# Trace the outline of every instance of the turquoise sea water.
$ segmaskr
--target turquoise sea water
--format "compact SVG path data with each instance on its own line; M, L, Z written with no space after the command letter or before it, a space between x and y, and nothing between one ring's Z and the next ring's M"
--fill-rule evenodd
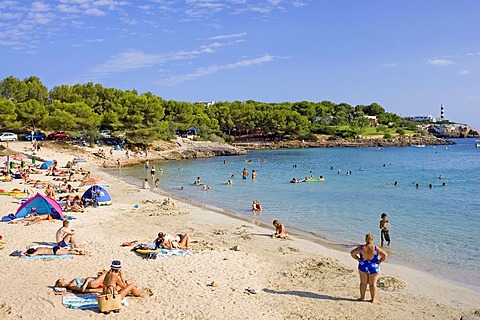
M250 151L244 156L161 162L151 163L164 171L159 177L162 189L177 196L251 217L251 204L253 199L258 199L264 208L263 213L253 217L270 225L273 219L279 219L291 230L303 230L341 247L362 242L366 233L374 233L378 245L380 241L379 220L382 212L387 213L392 226L391 232L392 244L386 248L392 261L480 288L480 148L475 148L475 139L458 139L456 145L419 148L414 147L298 149L258 151ZM122 175L141 185L141 180L150 176L143 166L123 168ZM327 181L291 184L290 180L294 177L301 178L310 175L311 170L316 178L323 175ZM259 173L256 180L241 178L242 168ZM206 192L193 184L198 175L212 189ZM233 175L233 185L223 184Z

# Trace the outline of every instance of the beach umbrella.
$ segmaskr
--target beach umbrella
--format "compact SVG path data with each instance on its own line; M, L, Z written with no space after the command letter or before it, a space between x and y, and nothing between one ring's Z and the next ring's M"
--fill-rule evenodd
M11 156L17 154L17 152L9 148L2 145L0 145L0 156Z
M81 187L88 186L96 185L97 184L104 181L102 178L91 178L83 180L79 186Z
M6 166L9 167L9 163L10 163L9 157L16 154L17 152L9 148L8 149L8 144L7 142L7 147L0 145L0 156L5 156L7 157Z

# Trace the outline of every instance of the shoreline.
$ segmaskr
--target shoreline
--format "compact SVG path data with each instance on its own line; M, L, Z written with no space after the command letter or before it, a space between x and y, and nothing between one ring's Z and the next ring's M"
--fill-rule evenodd
M160 188L147 190L173 199L202 209L211 211L240 221L254 224L265 229L270 229L271 227L269 222L259 219L255 216L249 216L233 210L230 210L187 198ZM289 234L309 242L312 242L328 249L331 249L342 253L349 254L349 251L361 243L349 243L338 238L334 239L330 239L322 235L295 225L288 225ZM438 272L426 271L429 267L428 263L423 263L417 264L411 267L401 261L401 257L395 256L389 258L389 262L401 267L406 267L429 276L446 281L452 284L475 292L480 293L480 286L470 285L468 283L450 278L445 278L445 275ZM128 176L112 173L102 170L106 173L114 176L135 188L141 185L142 180L133 176Z
M345 252L324 246L295 235L288 240L272 239L273 227L261 226L203 207L199 207L184 201L175 201L175 211L163 211L156 204L170 194L141 189L101 169L101 159L85 154L89 161L83 166L111 186L107 189L113 200L111 207L87 208L86 213L67 213L73 216L72 224L89 255L49 261L32 261L8 256L11 251L25 248L28 243L54 240L54 232L62 224L58 221L43 222L29 226L0 224L0 233L8 244L0 252L0 259L6 276L0 278L0 286L16 289L0 291L0 315L5 319L16 319L20 317L44 319L62 319L66 316L81 319L105 317L93 311L72 310L61 306L61 296L54 295L50 287L58 277L72 278L94 274L98 269L107 267L113 259L121 259L127 276L141 287L149 287L155 295L144 299L128 297L128 305L115 317L119 319L156 319L160 318L183 319L290 319L305 318L356 319L360 313L383 319L427 318L458 319L464 315L471 315L478 311L479 293L425 273L388 262L382 265L382 286L379 290L379 305L354 301L358 296L358 278L355 261ZM175 257L152 260L145 260L119 245L125 241L137 240L143 242L154 239L159 231L176 232L188 232L195 242L191 244L193 254L186 257ZM61 165L76 156L72 151L66 152L46 148L39 151L39 157L46 159L56 158ZM6 212L13 212L18 206L18 200L5 196L0 201ZM23 148L29 144L15 143L11 148L27 153ZM260 289L257 294L247 293L246 288ZM22 186L17 180L7 187ZM218 287L208 286L213 281L218 282ZM52 179L41 174L41 179Z

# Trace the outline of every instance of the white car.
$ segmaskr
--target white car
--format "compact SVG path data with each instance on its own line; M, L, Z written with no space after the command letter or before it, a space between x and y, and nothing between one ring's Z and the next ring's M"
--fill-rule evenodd
M111 132L108 130L101 130L100 132L100 136L103 138L110 138L111 136Z
M10 132L5 132L0 135L0 141L14 141L18 140L18 135Z

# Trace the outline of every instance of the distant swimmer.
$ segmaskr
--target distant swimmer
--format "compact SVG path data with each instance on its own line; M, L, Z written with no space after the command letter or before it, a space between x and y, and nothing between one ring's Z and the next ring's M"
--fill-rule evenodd
M394 183L394 186L398 186L398 182L396 180Z
M339 168L337 172L339 174L341 174L341 170Z
M263 210L262 206L261 205L258 200L254 199L256 200L253 200L252 205L252 212L259 212Z
M247 178L249 174L248 170L245 168L242 170L242 177L243 179L247 179Z
M251 174L252 179L256 179L257 175L257 172L254 170L252 170L252 176Z
M195 181L194 182L195 185L203 185L203 183L200 177L197 177L197 180Z
M419 183L415 183L415 187L418 188L419 188Z
M431 184L429 184L429 188L433 188L433 185Z
M325 181L325 178L322 176L320 176L319 179L319 181Z
M230 179L229 178L226 182L227 185L232 185L233 183L234 182Z
M439 175L438 179L443 179L442 175Z

